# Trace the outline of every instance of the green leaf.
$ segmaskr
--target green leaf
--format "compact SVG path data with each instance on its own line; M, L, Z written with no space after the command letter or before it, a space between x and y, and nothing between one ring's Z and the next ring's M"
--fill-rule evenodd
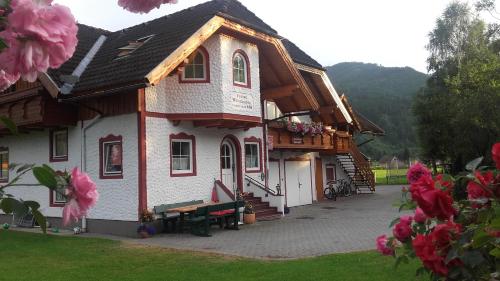
M0 51L8 47L7 45L1 37L0 40Z
M484 157L480 157L473 160L466 164L466 170L471 171L475 171L481 162L483 161Z
M495 248L489 252L489 254L497 258L500 258L500 248Z
M33 210L32 213L39 226L40 226L44 234L45 232L46 234L46 229L47 225L45 216L39 211L37 210Z
M496 217L498 218L493 219L491 222L490 226L495 229L495 230L500 229L500 217Z
M20 203L19 201L13 198L5 198L1 200L0 205L0 209L2 209L6 214L10 214L13 212L15 204Z
M465 263L464 264L469 266L473 268L483 263L484 261L485 260L480 251L476 250L472 251L467 251L461 256L461 260Z
M24 201L23 203L27 206L33 211L34 210L38 210L40 208L40 204L38 202L34 201Z
M476 231L476 232L473 238L472 239L472 244L473 248L478 248L486 244L493 238L481 229L481 230Z
M18 174L31 168L35 165L33 164L25 164L23 165L17 169L16 173L18 173Z
M56 173L56 171L51 167L45 164L43 164L42 167L49 171L53 174L55 175Z
M41 184L47 187L52 190L57 188L57 182L54 174L48 169L44 167L34 167L33 170L33 174L40 184Z
M4 116L0 116L0 123L4 123L3 124L13 135L17 135L18 134L18 130L17 127L13 121L9 118Z
M392 228L395 224L399 223L400 219L401 218L397 218L395 219L390 223L389 228Z

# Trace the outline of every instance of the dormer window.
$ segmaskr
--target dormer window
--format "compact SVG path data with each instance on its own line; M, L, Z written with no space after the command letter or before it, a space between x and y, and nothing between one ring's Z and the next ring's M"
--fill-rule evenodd
M209 82L209 59L208 52L202 47L201 47L192 54L190 55L186 62L183 66L182 72L180 75L180 82L195 83L204 83Z
M246 87L250 88L249 60L247 56L243 51L239 50L234 53L233 58L233 83L235 86Z
M119 59L127 56L134 52L152 38L155 35L150 35L138 39L134 41L130 41L127 46L122 47L117 49L121 50L120 51L115 59Z

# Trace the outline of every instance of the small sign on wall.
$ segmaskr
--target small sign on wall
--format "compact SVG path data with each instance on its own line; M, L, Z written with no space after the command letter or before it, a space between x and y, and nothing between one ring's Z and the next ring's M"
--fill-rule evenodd
M242 112L240 111L249 112L253 112L254 108L254 100L252 95L250 94L236 93L232 93L229 101L229 105L232 110Z
M299 137L296 136L292 137L292 144L303 144L303 137Z

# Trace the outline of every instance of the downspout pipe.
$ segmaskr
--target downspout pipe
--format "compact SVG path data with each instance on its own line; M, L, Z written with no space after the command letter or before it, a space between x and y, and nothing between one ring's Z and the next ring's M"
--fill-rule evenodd
M91 128L97 124L102 120L102 114L98 114L86 124L85 125L85 121L82 121L81 128L81 167L83 172L87 173L87 155L86 151L87 145L86 146L87 135L87 131ZM82 232L87 232L87 225L86 216L82 217L82 225L81 223Z

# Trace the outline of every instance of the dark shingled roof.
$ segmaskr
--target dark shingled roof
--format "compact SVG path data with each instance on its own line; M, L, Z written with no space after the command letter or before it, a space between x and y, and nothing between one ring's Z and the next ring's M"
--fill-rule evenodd
M283 39L282 41L285 47L295 62L301 64L315 68L319 69L324 70L323 66L320 64L297 46L292 42L287 39Z
M214 16L218 15L255 29L277 37L277 32L255 15L239 2L235 0L213 0L154 20L115 32L110 32L82 25L78 25L80 29L78 34L79 42L75 55L59 69L49 71L49 75L60 85L60 75L70 75L101 34L108 37L75 86L73 92L83 92L110 86L143 81L145 76L158 65L210 19ZM128 56L120 59L116 59L120 47L127 46L129 42L149 35L155 35L149 41Z

